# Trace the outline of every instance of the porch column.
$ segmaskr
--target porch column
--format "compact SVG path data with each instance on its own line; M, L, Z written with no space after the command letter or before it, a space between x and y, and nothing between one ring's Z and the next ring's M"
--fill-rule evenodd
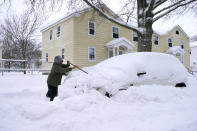
M181 53L181 61L184 65L184 54Z
M115 56L115 47L113 47L113 56Z
M117 55L119 55L119 45L117 48Z

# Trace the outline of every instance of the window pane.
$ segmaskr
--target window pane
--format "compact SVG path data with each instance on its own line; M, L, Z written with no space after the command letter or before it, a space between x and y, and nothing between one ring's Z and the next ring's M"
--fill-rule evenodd
M119 34L117 34L113 33L113 38L119 38Z
M113 33L117 33L115 34L119 33L118 28L114 27L113 28Z
M58 26L57 29L57 37L61 36L60 35L60 26Z
M119 38L119 28L115 27L112 27L113 38Z
M65 49L63 47L62 52L62 57L64 60L65 56Z
M172 39L170 38L168 38L168 46L171 47L172 47Z
M95 35L95 23L93 22L89 22L89 34L94 35Z
M156 35L154 35L154 44L157 45L158 45L158 36Z
M46 53L46 62L48 62L48 53Z
M138 41L138 37L137 33L133 31L133 41L137 41L136 42Z
M89 29L89 34L95 35L94 34L94 29Z
M172 47L172 43L168 43L168 46L171 47Z
M94 23L90 22L89 23L89 28L94 29Z
M181 48L184 49L184 41L181 41Z
M52 40L52 33L53 33L51 29L50 31L50 40Z
M95 60L95 48L89 48L89 60Z

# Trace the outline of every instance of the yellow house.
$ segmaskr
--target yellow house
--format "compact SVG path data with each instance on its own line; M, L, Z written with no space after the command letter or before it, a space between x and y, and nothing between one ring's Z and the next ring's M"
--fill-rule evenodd
M2 52L3 48L2 50L3 47L0 43L0 59L2 59Z
M114 56L129 52L137 52L137 34L131 30L124 27L118 25L106 19L89 7L81 11L76 12L62 18L47 25L41 29L42 35L42 64L43 68L51 68L53 60L56 55L60 55L64 58L81 67L85 67L94 65L104 60ZM164 34L157 33L155 32L153 36L153 42L152 51L157 52L169 53L178 57L185 66L188 67L190 62L189 59L189 38L186 33L182 30L180 26L176 26ZM107 13L113 17L120 20L118 16L109 9L107 7Z

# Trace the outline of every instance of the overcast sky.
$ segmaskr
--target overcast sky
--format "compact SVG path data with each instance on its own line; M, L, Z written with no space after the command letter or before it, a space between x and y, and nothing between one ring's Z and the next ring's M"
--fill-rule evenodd
M160 31L167 30L171 28L176 25L180 25L187 34L191 37L195 35L197 35L197 17L195 17L194 12L190 12L186 14L181 16L175 16L172 18L168 20L162 20L162 19L157 21L157 22L153 24L153 29L158 31L159 29ZM22 12L26 7L24 2L22 1L24 0L11 0L13 1L12 6L11 8L12 12L18 13L18 14ZM113 2L111 1L107 1L107 5L116 13L120 10L121 6L124 2L126 0L113 0ZM53 13L49 19L49 21L56 19L66 14L66 9L61 10L63 11ZM0 17L1 23L3 18L7 17L7 12L5 7L2 11L2 8L0 11L1 19Z

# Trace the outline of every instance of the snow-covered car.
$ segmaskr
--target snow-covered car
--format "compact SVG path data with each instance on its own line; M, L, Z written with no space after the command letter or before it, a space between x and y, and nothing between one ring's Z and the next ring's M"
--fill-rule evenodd
M184 66L175 56L167 54L162 53L148 52L138 52L136 53L130 53L117 56L110 58L95 65L91 67L83 68L88 74L80 71L76 71L69 74L62 85L61 92L63 92L63 95L68 95L66 90L71 89L79 89L78 92L83 91L87 91L90 89L94 89L98 90L104 94L115 94L118 90L126 89L131 86L136 86L150 84L160 84L164 85L183 86L187 86L187 82L188 72Z

